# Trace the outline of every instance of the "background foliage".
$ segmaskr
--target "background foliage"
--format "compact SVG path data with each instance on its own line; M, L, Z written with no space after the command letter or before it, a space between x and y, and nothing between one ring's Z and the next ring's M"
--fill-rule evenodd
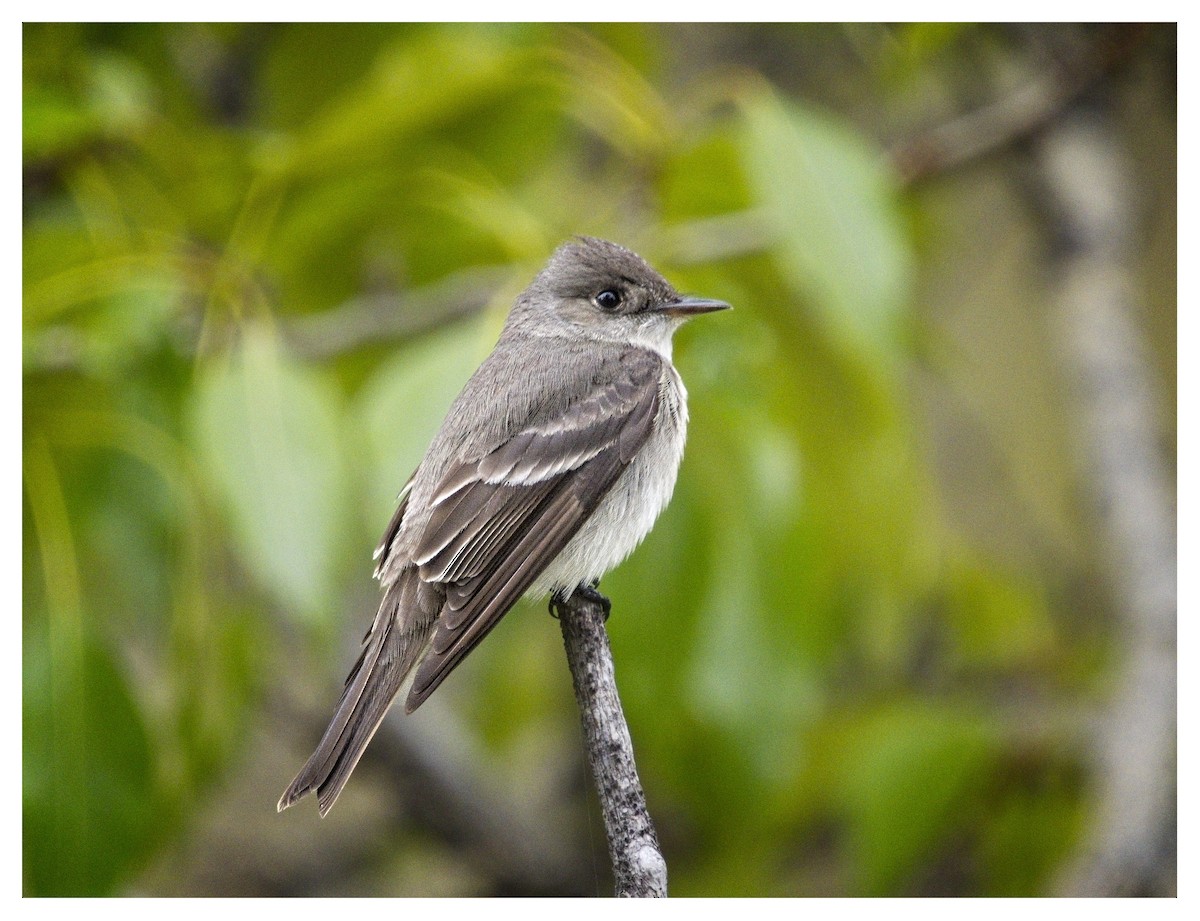
M883 143L948 118L1019 60L1019 40L1002 28L833 26L54 25L24 29L23 752L24 888L31 895L343 892L426 895L537 891L496 877L471 835L445 836L411 801L437 795L371 754L326 823L303 806L276 817L273 803L317 737L375 603L369 552L451 398L491 346L512 298L567 235L593 233L636 248L683 290L726 299L736 311L693 324L678 336L677 361L691 393L692 430L676 497L645 545L603 584L615 605L609 629L640 766L678 895L1043 894L1089 823L1088 719L1111 683L1115 635L1080 505L1066 403L1044 314L1047 240L1021 194L1019 148L957 173L905 186ZM563 825L576 843L598 835L557 628L539 605L521 605L407 727L538 825ZM1144 323L1156 348L1164 426L1174 426L1174 32L1156 31L1119 85L1113 108L1141 178ZM582 862L583 891L605 891L602 846Z

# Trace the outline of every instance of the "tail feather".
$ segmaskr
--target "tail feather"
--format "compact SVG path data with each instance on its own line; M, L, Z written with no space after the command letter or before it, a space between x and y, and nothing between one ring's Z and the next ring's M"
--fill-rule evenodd
M420 589L427 588L410 569L388 588L357 663L350 673L333 717L316 749L278 801L277 811L286 809L309 793L316 790L320 815L324 817L332 807L411 670L427 647L429 634L437 609Z

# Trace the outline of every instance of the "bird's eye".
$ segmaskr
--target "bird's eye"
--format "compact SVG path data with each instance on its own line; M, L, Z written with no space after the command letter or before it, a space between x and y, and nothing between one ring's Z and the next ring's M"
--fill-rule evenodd
M608 311L615 310L620 304L622 299L621 295L618 291L610 289L606 289L595 296L594 301L597 306L604 310Z

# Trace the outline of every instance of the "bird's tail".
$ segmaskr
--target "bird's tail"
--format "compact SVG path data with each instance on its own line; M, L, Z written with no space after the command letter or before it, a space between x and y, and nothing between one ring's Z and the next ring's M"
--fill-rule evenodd
M426 648L437 609L421 590L429 588L422 584L415 571L409 569L388 587L371 628L364 639L364 648L348 677L334 715L315 751L280 798L276 809L281 812L312 791L317 791L320 816L324 817L332 807L409 673Z

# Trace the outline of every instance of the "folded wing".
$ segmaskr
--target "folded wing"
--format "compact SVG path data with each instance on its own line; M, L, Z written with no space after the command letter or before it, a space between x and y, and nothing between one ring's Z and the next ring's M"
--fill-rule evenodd
M429 650L418 667L405 707L410 712L420 705L525 592L578 531L651 434L660 403L661 359L651 351L635 350L620 356L618 373L595 386L561 414L525 428L486 455L454 465L441 479L431 500L432 512L413 557L422 581L441 584L447 593Z

